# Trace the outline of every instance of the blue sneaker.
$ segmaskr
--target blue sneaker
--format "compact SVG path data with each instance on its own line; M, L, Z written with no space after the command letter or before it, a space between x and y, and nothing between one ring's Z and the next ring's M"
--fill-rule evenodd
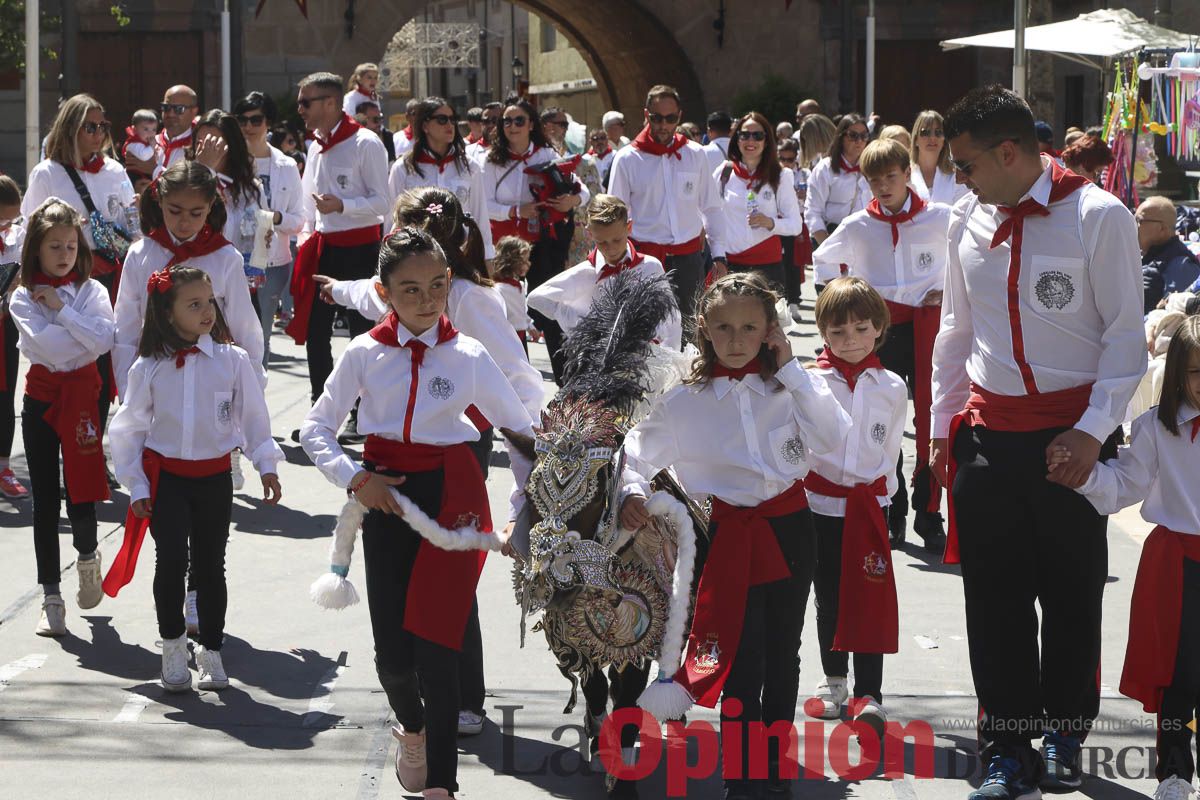
M1046 771L1040 782L1041 789L1051 792L1071 792L1081 785L1083 777L1081 762L1081 743L1079 739L1048 730L1044 735L1041 751L1046 767Z
M992 758L988 766L987 774L980 787L968 796L968 800L1041 800L1041 791L1037 786L1023 776L1020 762L1014 758L996 755Z

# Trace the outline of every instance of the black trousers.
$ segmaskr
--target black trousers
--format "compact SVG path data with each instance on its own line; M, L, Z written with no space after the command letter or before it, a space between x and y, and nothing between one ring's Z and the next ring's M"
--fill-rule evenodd
M473 602L464 637L462 649L460 655L459 684L461 709L483 716L486 691L484 669L483 650L478 601ZM495 429L490 427L485 431L481 431L479 442L469 443L473 453L478 461L485 480L488 476Z
M781 236L783 251L782 269L784 282L786 299L789 304L797 304L801 302L801 275L798 267L794 266L794 256L795 236Z
M526 278L529 292L533 290L566 269L574 227L573 214L554 227L556 239L545 233L534 243L531 254L531 266ZM533 309L529 309L529 316L543 334L555 381L561 384L564 359L561 349L565 335L558 323Z
M959 538L970 661L980 712L978 734L983 763L999 752L1029 763L1030 741L1048 728L1082 740L1098 713L1102 599L1107 574L1107 522L1081 494L1046 480L1045 449L1063 427L1029 432L1006 432L963 426L952 445L958 468L952 488ZM1116 457L1117 438L1114 433L1101 448L1101 459ZM1039 618L1035 603L1041 608L1040 649L1039 653Z
M900 376L907 386L910 398L915 397L916 368L915 363L915 345L913 323L891 325L883 343L877 352L884 367ZM927 508L932 494L934 477L930 469L926 466L916 469L912 483L912 507L920 512ZM909 503L907 485L903 472L903 452L901 452L897 466L898 489L892 498L892 506L907 515Z
M331 342L334 318L339 307L323 302L318 292L313 300L307 331L306 351L309 368L311 389L311 398L314 403L323 392L325 382L333 368ZM318 273L340 280L353 280L372 277L376 273L380 246L377 242L349 247L326 246L322 252L318 267ZM369 320L354 310L343 309L351 338L364 333L374 326L375 321Z
M742 704L742 714L735 718L722 716L722 724L739 721L742 725L742 778L749 778L749 722L761 721L768 726L777 722L794 723L799 683L799 651L805 611L816 562L815 538L811 511L805 510L769 520L791 574L789 578L749 588L741 637L723 688L723 698L737 698ZM778 740L773 738L768 753L770 777L778 777L779 753ZM740 535L740 530L711 526L710 537ZM731 753L723 752L723 760L728 761Z
M371 509L364 518L362 537L369 611L374 641L377 674L398 722L407 732L425 731L428 772L427 787L457 791L457 718L460 707L459 676L460 652L413 635L403 628L409 580L422 538L401 518ZM436 519L440 506L444 474L440 471L407 474L407 482L396 488L415 502L422 511ZM422 599L430 604L437 603L436 597Z
M839 608L844 517L827 516L813 513L813 523L816 536L817 556L814 584L816 615L821 661L825 676L832 677L847 677L849 673L850 652L831 650L837 630ZM883 653L857 653L853 653L854 675L853 698L871 697L882 703Z
M219 651L223 642L228 596L225 574L225 558L232 512L232 479L229 471L202 478L176 476L164 470L161 474L152 513L150 531L156 546L154 585L153 589L160 636L164 639L174 639L185 634L183 607L186 577L190 574L196 595L199 630L196 640L207 649Z
M19 334L9 314L3 313L5 372L4 376L6 389L0 390L0 457L6 458L10 457L15 436L16 420L16 408L15 403L19 362L19 352L17 346Z
M744 265L727 262L728 267L731 272L756 272L767 281L771 288L781 296L786 295L786 282L784 262L777 262L769 264L753 265Z
M688 341L694 327L696 310L699 299L703 292L703 284L707 274L706 263L706 248L695 253L684 255L667 256L664 260L664 267L674 289L682 319L684 342Z
M111 397L113 389L113 369L111 357L111 353L105 353L97 358L97 366L101 379L101 386L98 407L99 412L98 425L100 438L103 439L111 406ZM92 276L107 289L112 297L112 289L117 277L118 272L111 272L104 275Z
M1185 559L1179 641L1172 683L1164 693L1158 718L1156 778L1160 781L1174 775L1191 783L1195 774L1196 761L1193 757L1193 730L1188 727L1200 714L1200 562Z
M52 584L60 582L61 569L59 538L60 508L61 443L57 431L43 418L51 404L38 401L26 395L23 402L22 431L33 499L33 532L38 584ZM95 502L73 503L67 500L67 516L70 521L74 549L81 554L92 554L97 549L97 525Z
M636 707L638 698L648 683L650 667L648 662L643 668L629 665L622 671L613 666L607 668L607 677L603 668L597 668L582 687L589 714L598 718L607 711L608 702L611 698L613 710ZM638 728L627 724L621 731L621 747L626 748L635 746L638 738Z

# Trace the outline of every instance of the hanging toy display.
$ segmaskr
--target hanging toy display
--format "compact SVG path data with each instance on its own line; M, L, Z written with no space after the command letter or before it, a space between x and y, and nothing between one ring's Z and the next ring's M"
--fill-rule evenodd
M1104 188L1122 199L1132 207L1138 204L1137 187L1139 183L1135 162L1138 158L1138 128L1147 117L1144 112L1144 105L1138 101L1137 60L1122 60L1116 63L1113 89L1108 96L1108 104L1103 125L1103 138L1108 142L1114 158L1113 163L1105 170L1103 184ZM1149 177L1151 170L1143 163L1142 177ZM1153 155L1152 136L1148 131L1146 135L1150 145L1149 152Z
M1140 79L1151 84L1151 106L1148 118L1148 125L1152 131L1164 137L1166 153L1185 165L1200 165L1200 52L1176 52L1171 57L1169 66L1154 67L1147 63L1141 64L1137 72Z

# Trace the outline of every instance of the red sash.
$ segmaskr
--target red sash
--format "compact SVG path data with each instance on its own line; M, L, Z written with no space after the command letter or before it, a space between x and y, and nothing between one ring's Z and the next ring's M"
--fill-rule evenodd
M680 256L694 254L702 249L704 242L704 234L702 233L691 240L677 244L665 243L667 244L649 242L630 238L631 242L639 253L655 257L665 265L665 259L672 256Z
M711 519L723 532L715 537L700 580L686 656L674 679L685 687L698 704L711 708L716 705L739 645L743 627L747 594L750 587L785 579L790 573L768 520L808 508L803 482L797 481L788 490L754 507L735 507L714 497Z
M1142 703L1145 712L1156 713L1160 710L1164 690L1173 682L1180 632L1184 558L1200 562L1200 536L1176 532L1159 525L1151 533L1144 542L1135 582L1130 609L1128 641L1120 685L1121 693Z
M39 364L33 364L27 372L26 394L35 400L51 404L43 418L56 431L61 443L64 474L68 496L73 504L109 500L104 454L100 438L98 406L101 378L95 362L71 372L53 372Z
M755 245L741 252L727 254L726 259L729 264L739 266L756 266L781 263L783 255L782 241L778 235L772 235Z
M1000 431L1027 432L1057 427L1070 427L1076 423L1088 407L1093 384L1090 383L1055 392L1013 396L992 393L971 382L971 393L964 409L952 419L947 439L948 528L943 563L960 564L957 527L952 489L958 465L953 456L955 441L961 426L965 423L970 427L977 426Z
M941 306L911 306L884 300L890 312L892 326L911 322L913 326L913 344L915 379L914 396L917 468L913 470L913 480L920 471L928 466L932 393L932 358L934 345L940 326ZM931 484L930 498L926 510L931 513L939 513L941 498L941 488L935 479Z
M311 309L317 293L316 284L313 278L317 273L321 256L326 246L339 247L353 247L381 241L381 232L378 224L355 229L327 233L315 232L297 249L290 291L294 300L293 318L284 331L299 345L305 344Z
M813 253L812 242L806 222L800 235L794 238L792 264L799 272L799 282L803 285L806 275L805 267L813 261Z
M898 653L898 602L887 525L882 508L875 498L887 496L886 475L869 484L861 483L848 487L836 484L813 470L803 479L807 490L829 497L847 499L843 529L842 556L837 628L832 650L862 653Z
M422 537L411 571L405 604L404 629L419 637L454 650L461 650L463 636L487 553L480 550L456 551L442 550ZM378 470L404 473L427 472L443 469L443 491L437 521L444 528L453 529L474 523L481 532L492 532L492 523L486 486L477 460L467 444L462 443L448 447L400 442L371 435L365 443L364 459Z
M206 460L188 460L166 457L151 449L145 447L142 454L142 465L149 483L151 506L156 498L161 472L187 478L203 478L231 470L231 459L229 454ZM116 597L119 590L132 581L144 536L150 527L151 518L139 518L133 512L132 505L126 516L123 543L102 583L103 591L110 597Z

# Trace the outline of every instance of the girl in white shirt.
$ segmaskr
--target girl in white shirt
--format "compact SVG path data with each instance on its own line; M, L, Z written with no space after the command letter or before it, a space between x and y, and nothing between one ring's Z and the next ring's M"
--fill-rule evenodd
M528 315L527 294L525 278L529 270L532 247L527 241L515 236L506 236L496 242L492 276L496 289L504 300L507 319L517 334L528 358L528 343L532 335L536 341L537 334Z
M261 477L265 503L277 504L281 492L275 466L284 457L271 435L270 416L258 377L258 362L232 343L207 273L194 267L176 266L153 273L147 282L148 302L136 360L128 376L128 392L112 422L110 440L118 478L129 489L131 502L122 548L105 579L104 590L112 596L132 578L140 544L148 526L155 543L154 599L162 648L161 684L166 691L181 692L191 688L184 614L185 577L190 574L194 582L198 615L196 658L200 689L221 689L229 687L221 657L227 602L225 559L232 509L231 451L243 444Z
M832 279L816 301L816 322L826 346L817 359L817 370L852 420L851 431L833 452L810 451L811 472L805 479L817 539L817 563L814 581L821 660L825 678L804 706L808 715L825 719L840 719L842 704L852 695L857 701L850 714L883 735L886 716L882 704L883 653L897 652L898 622L894 576L885 510L899 482L894 467L902 445L908 390L901 377L885 369L876 354L889 330L889 311L882 296L860 277ZM854 664L854 692L850 695L847 682L851 652Z
M818 245L830 234L845 217L864 208L872 197L866 180L860 173L858 162L870 136L865 120L857 114L846 114L839 123L828 154L816 164L809 181L804 216L814 243Z
M351 89L343 97L343 110L346 115L353 119L357 112L358 105L365 102L374 102L382 109L379 97L376 91L379 77L379 69L376 63L363 63L357 65L348 82Z
M1165 800L1185 800L1191 793L1195 770L1192 727L1200 709L1196 700L1200 695L1200 495L1196 490L1200 469L1200 316L1192 316L1174 333L1168 346L1161 403L1133 421L1131 445L1120 449L1118 458L1097 463L1084 484L1076 490L1087 498L1100 514L1110 514L1139 502L1142 517L1156 526L1145 540L1130 605L1129 636L1120 687L1121 693L1141 702L1145 711L1157 714L1156 778L1161 782L1153 797ZM1070 459L1070 452L1059 445L1048 460L1050 473Z
M451 552L439 548L407 522L396 492L407 497L444 529L472 525L483 533L492 529L484 477L469 445L480 437L467 412L472 404L500 430L526 436L532 435L532 419L500 370L478 342L457 332L445 314L451 279L444 251L426 231L406 226L392 233L381 245L377 291L391 307L387 317L371 331L353 339L333 369L324 390L301 427L301 445L319 469L340 489L349 489L369 510L362 522L369 608L375 643L377 673L398 721L397 775L406 790L448 799L456 790L460 658L484 554L475 550ZM338 445L336 431L359 397L358 431L367 435L362 468ZM529 454L510 449L517 485L524 485L531 466Z
M813 449L834 450L849 431L850 420L821 376L801 368L774 311L777 298L759 275L737 273L716 280L703 295L698 308L698 345L703 349L686 383L668 392L623 441L627 467L623 480L630 494L622 503L621 524L637 531L648 521L644 502L651 477L670 466L690 496L712 495L713 512L699 588L684 664L661 664L660 681L671 675L699 704L714 708L724 689L723 725L793 723L799 682L798 646L816 556L812 520L801 480L808 471L806 453ZM726 780L727 796L757 796L757 782L736 770ZM781 774L778 752L768 757L769 783L776 792L789 786ZM721 446L717 447L700 431L723 431ZM749 736L744 733L741 765L747 765Z
M45 595L36 634L44 636L65 635L65 606L59 588L60 448L62 453L62 472L66 480L67 508L77 560L79 590L76 599L81 609L94 608L102 598L95 503L109 498L98 413L101 379L96 360L112 348L114 323L107 290L90 277L91 259L80 214L63 200L51 197L31 214L23 251L20 284L11 297L9 311L19 333L18 349L30 362L22 413L22 431L33 496L33 529L38 578Z
M935 110L924 110L918 114L913 124L909 149L912 166L910 185L923 201L944 203L953 206L958 199L970 191L967 185L957 181L951 160L949 144L944 132L942 115Z

